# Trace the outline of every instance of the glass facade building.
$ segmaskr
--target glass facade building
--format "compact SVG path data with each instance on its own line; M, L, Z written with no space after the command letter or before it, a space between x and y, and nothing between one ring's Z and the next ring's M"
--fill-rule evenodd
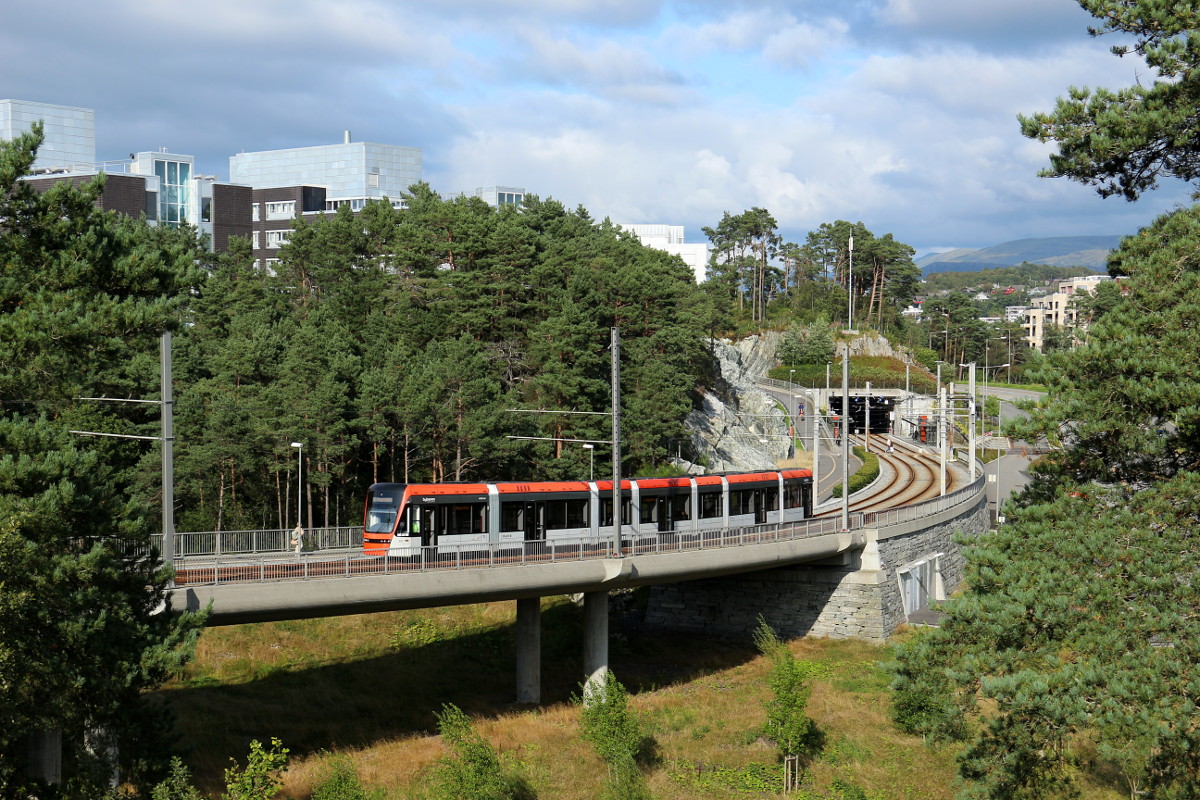
M357 211L369 199L388 198L396 202L410 186L422 179L422 152L420 148L347 141L341 144L241 153L230 157L230 180L234 183L252 186L256 189L278 188L307 185L325 187L328 207L332 209L347 202Z
M45 139L33 167L34 172L73 168L78 171L92 169L96 162L94 111L90 109L19 100L3 99L0 103L0 140L9 140L29 130L34 122L43 121Z

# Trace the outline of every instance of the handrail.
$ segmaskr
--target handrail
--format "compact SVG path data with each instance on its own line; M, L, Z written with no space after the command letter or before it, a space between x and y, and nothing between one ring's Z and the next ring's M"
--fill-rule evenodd
M611 540L588 536L559 540L422 547L402 557L383 557L365 554L360 548L286 554L279 551L267 554L192 556L177 560L177 584L183 586L215 585L253 581L304 580L408 573L444 569L462 570L644 555L652 555L783 542L848 532L841 529L839 518L811 518L800 522L754 526L695 532L674 532L627 539L618 554ZM985 489L983 475L968 486L929 501L879 512L853 512L849 518L849 531L871 528L882 529L941 512L965 503Z

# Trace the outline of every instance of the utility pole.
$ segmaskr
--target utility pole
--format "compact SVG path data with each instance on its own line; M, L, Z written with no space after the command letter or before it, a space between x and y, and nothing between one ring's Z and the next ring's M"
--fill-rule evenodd
M621 557L623 549L622 540L621 456L620 419L620 336L618 327L612 327L610 331L611 335L611 358L612 430L612 450L613 510L615 539L614 546L614 556Z
M969 473L972 483L976 476L976 419L977 415L976 392L976 362L970 362L968 419L969 427L969 458L970 464Z
M843 363L842 408L842 424L841 428L842 442L842 465L843 469L842 490L842 510L841 514L843 531L849 531L849 455L850 451L849 438L849 391L848 387L849 371L849 348L847 347L844 354Z
M949 435L949 426L947 422L946 406L947 398L945 388L939 386L939 410L940 414L939 425L939 460L940 464L939 475L939 495L946 495L947 448L946 441Z
M175 556L175 533L173 509L173 397L172 374L172 334L168 331L163 333L160 342L160 354L162 461L161 479L163 496L161 513L163 534L162 554L164 563L173 567ZM175 584L173 576L169 585Z
M869 381L865 383L866 389L866 393L864 396L864 442L866 452L870 452L870 404L871 384Z

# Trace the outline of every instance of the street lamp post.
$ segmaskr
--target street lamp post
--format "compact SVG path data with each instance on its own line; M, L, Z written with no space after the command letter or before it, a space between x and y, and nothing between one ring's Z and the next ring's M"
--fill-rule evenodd
M291 442L290 446L298 449L298 479L297 502L297 523L302 524L303 508L303 482L302 478L303 464L303 443L299 442ZM311 529L311 520L309 526Z
M594 482L594 444L586 443L581 446L589 452L589 480Z
M854 308L853 279L853 236L850 236L848 242L848 271L847 275L848 291L848 310L847 331L854 331L853 314Z

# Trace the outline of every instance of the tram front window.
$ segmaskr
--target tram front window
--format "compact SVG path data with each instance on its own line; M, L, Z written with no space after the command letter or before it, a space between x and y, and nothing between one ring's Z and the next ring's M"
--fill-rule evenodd
M393 529L403 494L403 487L397 488L371 488L367 500L367 510L364 530L368 533L390 533Z

